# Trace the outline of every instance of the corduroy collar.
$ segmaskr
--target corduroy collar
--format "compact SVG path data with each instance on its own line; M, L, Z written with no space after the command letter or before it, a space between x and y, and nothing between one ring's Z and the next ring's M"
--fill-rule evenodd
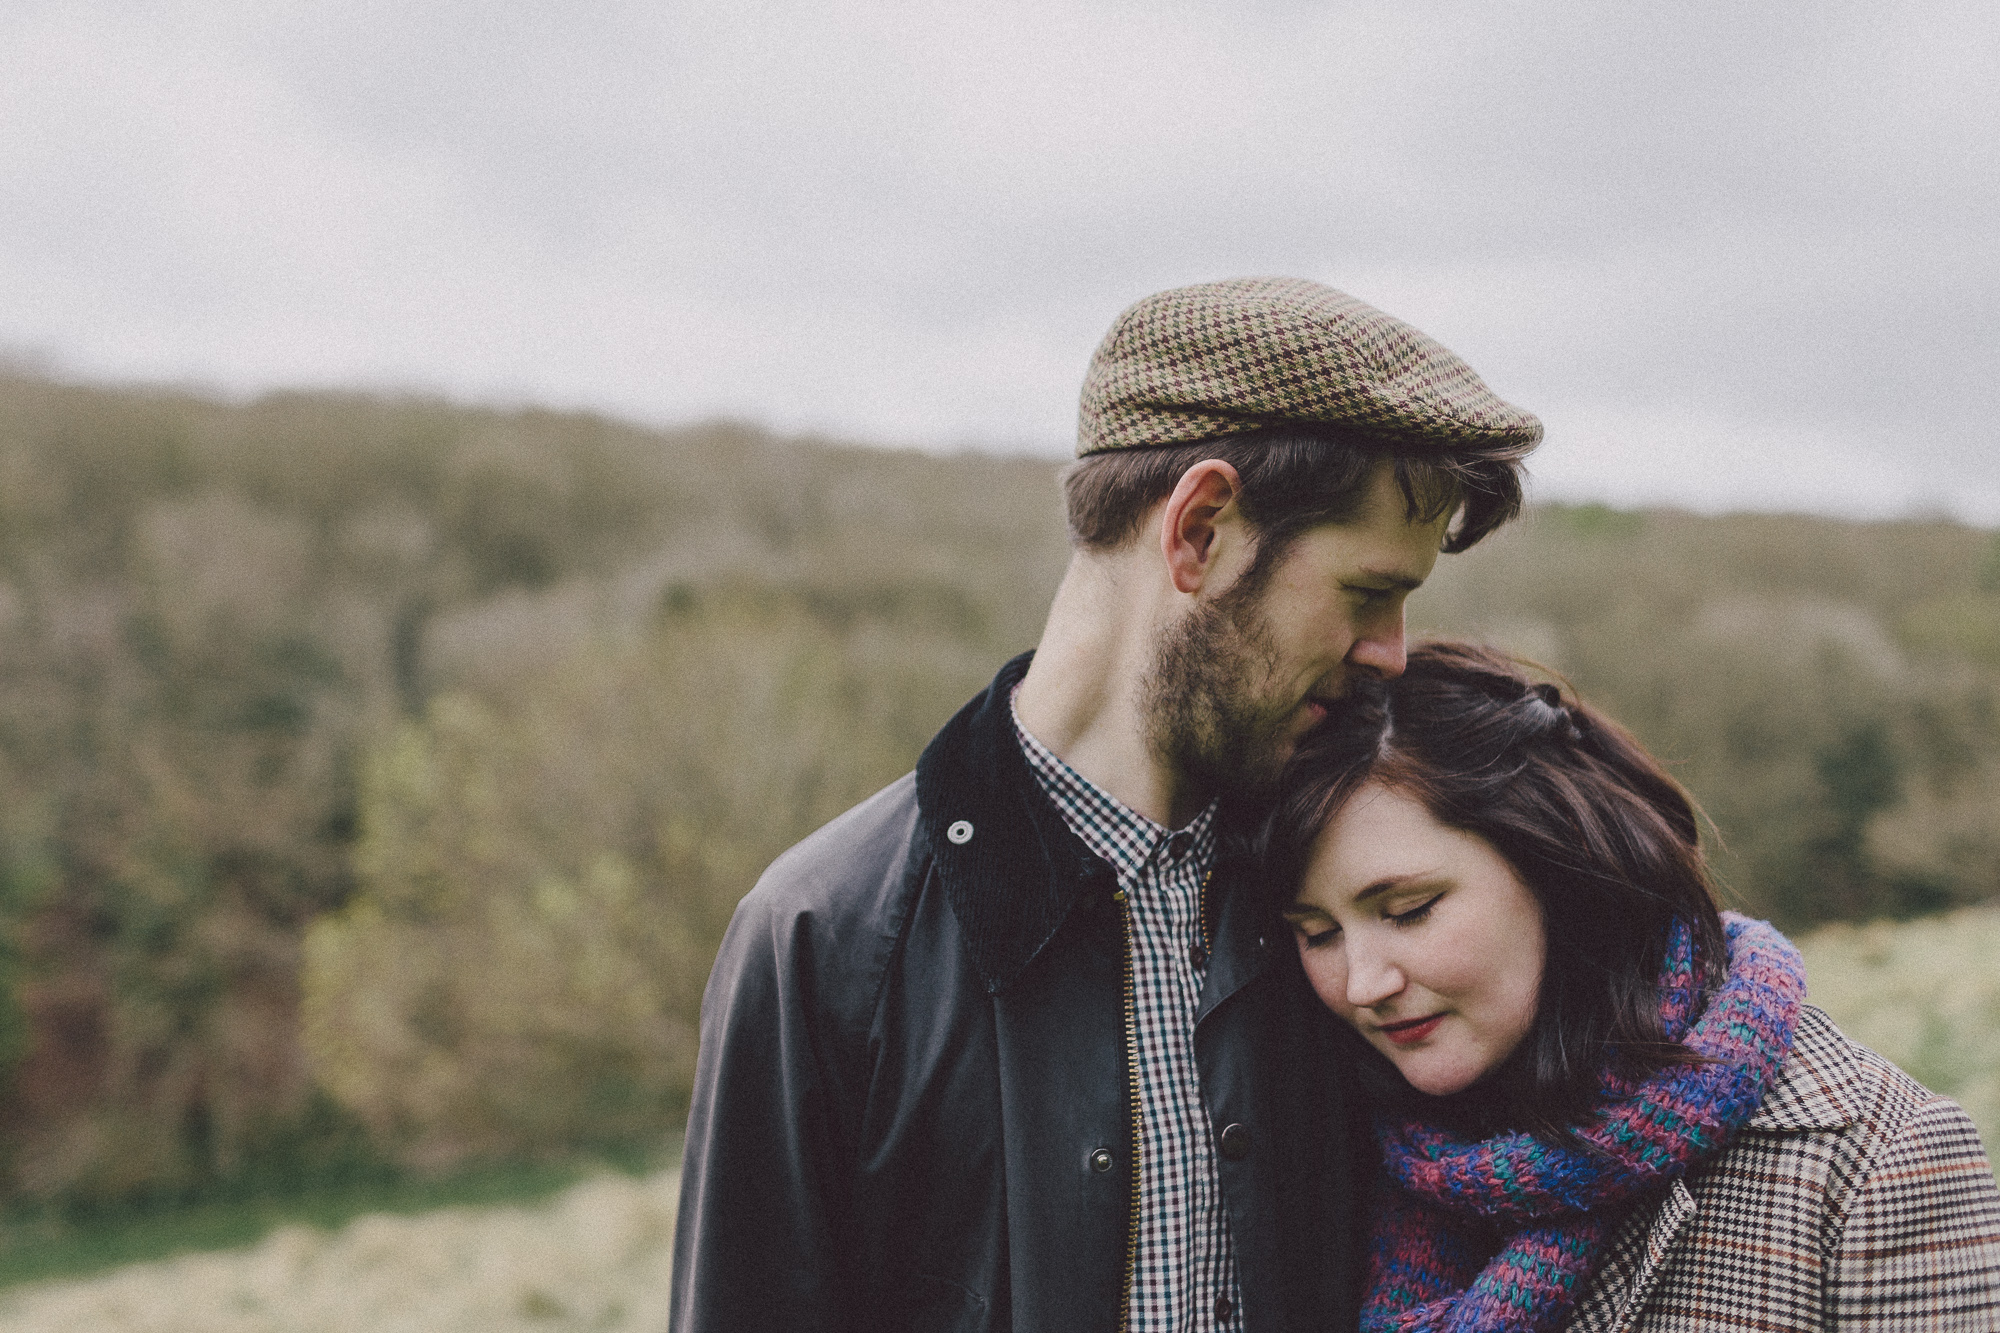
M987 689L954 715L927 746L916 767L919 845L938 876L989 994L998 993L1017 979L1059 930L1075 904L1093 895L1110 895L1116 873L1072 832L1031 773L1013 728L1010 697L1034 657L1031 651L1008 661ZM1236 929L1221 931L1210 977L1232 991L1261 969L1264 951L1250 913L1224 911ZM1245 857L1245 840L1231 830L1226 800L1220 824L1212 910L1225 895Z
M935 869L989 993L996 993L1015 980L1047 943L1090 885L1109 893L1113 875L1110 865L1091 854L1041 793L1014 736L1009 702L1012 689L1023 677L1034 655L1029 651L1006 663L987 690L963 707L928 744L917 765L918 837Z

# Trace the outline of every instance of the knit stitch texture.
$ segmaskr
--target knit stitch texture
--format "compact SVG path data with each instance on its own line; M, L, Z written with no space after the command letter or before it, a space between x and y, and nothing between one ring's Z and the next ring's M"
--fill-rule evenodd
M1369 1289L1361 1323L1364 1333L1501 1330L1517 1333L1556 1328L1572 1306L1627 1206L1720 1153L1760 1105L1788 1057L1806 986L1797 951L1769 924L1724 913L1729 956L1726 980L1697 1016L1690 935L1676 928L1662 973L1662 1015L1666 1032L1710 1063L1671 1066L1640 1081L1605 1073L1597 1108L1576 1131L1595 1153L1516 1132L1470 1141L1407 1118L1376 1125L1389 1184L1372 1235Z

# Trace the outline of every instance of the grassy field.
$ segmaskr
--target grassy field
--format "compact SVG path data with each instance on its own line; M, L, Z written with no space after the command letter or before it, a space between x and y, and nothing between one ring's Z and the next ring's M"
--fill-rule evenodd
M255 1192L72 1217L18 1213L0 1222L0 1289L46 1280L70 1278L199 1252L238 1249L290 1226L331 1233L360 1218L377 1215L409 1216L458 1209L536 1206L586 1179L609 1171L637 1177L679 1158L678 1140L668 1151L624 1154L614 1159L495 1163L466 1168L435 1179L384 1171L345 1182L305 1182Z
M181 1217L177 1238L167 1217L71 1245L60 1262L108 1264L177 1239L179 1249L247 1241L259 1229L269 1233L248 1247L126 1264L94 1276L20 1283L34 1273L17 1259L0 1277L19 1284L0 1294L0 1325L14 1333L308 1333L369 1333L594 1329L608 1332L664 1326L677 1174L666 1170L642 1178L600 1174L539 1202L491 1204L493 1197L548 1188L553 1176L476 1176L455 1184L454 1206L406 1215L341 1216L334 1201L322 1201L320 1215L295 1205L277 1226L242 1209ZM1968 1107L1993 1150L2000 1140L2000 909L1980 908L1915 921L1825 928L1802 939L1812 998L1848 1032ZM380 1203L406 1209L424 1201L414 1193Z
M179 1257L123 1267L88 1279L30 1284L0 1294L0 1325L13 1333L429 1333L508 1333L584 1328L604 1333L665 1327L677 1172L638 1178L606 1174L575 1185L537 1207L450 1208L412 1216L374 1213L331 1232L299 1224L282 1227L249 1248Z
M1990 1157L2000 1158L2000 909L1981 907L1913 921L1827 926L1800 940L1807 967L1809 998L1828 1012L1849 1036L1895 1061L1929 1087L1960 1101L1979 1126Z

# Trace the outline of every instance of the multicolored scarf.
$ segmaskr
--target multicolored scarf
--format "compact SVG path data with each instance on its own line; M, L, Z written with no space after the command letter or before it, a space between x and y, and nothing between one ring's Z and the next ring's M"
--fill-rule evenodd
M1389 1185L1373 1231L1368 1290L1361 1323L1364 1333L1554 1329L1571 1308L1627 1205L1718 1153L1757 1109L1787 1058L1805 986L1799 953L1769 924L1724 913L1729 956L1726 980L1697 1017L1692 947L1684 927L1671 939L1663 977L1662 1015L1667 1034L1711 1062L1669 1067L1639 1082L1606 1074L1597 1110L1576 1130L1591 1152L1516 1132L1468 1141L1421 1122L1377 1123Z

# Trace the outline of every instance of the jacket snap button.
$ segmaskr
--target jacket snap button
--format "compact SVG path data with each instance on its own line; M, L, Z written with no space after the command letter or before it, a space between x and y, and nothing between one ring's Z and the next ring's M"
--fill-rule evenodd
M1219 1141L1221 1155L1226 1159L1232 1161L1241 1161L1249 1155L1251 1148L1251 1137L1246 1127L1239 1123L1232 1123L1222 1130Z
M1099 1147L1090 1152L1088 1160L1090 1168L1093 1172L1101 1174L1110 1171L1114 1163L1113 1156L1107 1148Z
M970 822L962 819L951 824L946 831L947 839L955 845L962 845L970 841L974 833L974 827Z

